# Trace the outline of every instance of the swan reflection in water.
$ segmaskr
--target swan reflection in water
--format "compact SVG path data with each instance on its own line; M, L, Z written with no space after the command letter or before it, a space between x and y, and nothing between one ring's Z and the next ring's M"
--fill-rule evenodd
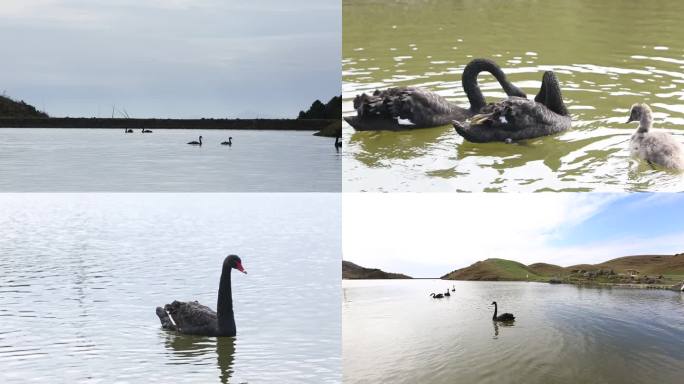
M174 333L164 332L165 338L165 345L171 354L173 358L170 364L189 364L196 365L201 364L214 353L216 354L217 366L221 383L229 383L230 379L234 373L235 337L215 337L186 335Z
M505 328L510 328L515 326L515 324L513 323L499 322L493 321L494 333L493 339L498 339L500 330L500 327Z

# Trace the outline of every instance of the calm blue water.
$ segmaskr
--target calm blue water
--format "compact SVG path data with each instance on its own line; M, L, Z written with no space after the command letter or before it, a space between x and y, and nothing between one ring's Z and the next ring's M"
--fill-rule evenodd
M341 156L333 147L334 139L313 136L311 132L296 131L194 130L155 130L150 134L135 133L127 134L118 129L38 129L0 128L0 192L110 192L114 191L129 192L335 192L341 190ZM203 136L203 147L190 146L185 143L197 139L199 135ZM219 144L232 136L234 145L230 148Z
M52 382L120 382L201 383L224 382L241 383L337 383L341 381L340 268L340 197L335 194L0 194L0 379L1 383ZM174 300L196 300L214 308L223 258L231 252L240 255L248 274L233 274L233 296L238 334L236 338L213 338L179 335L162 330L154 308Z

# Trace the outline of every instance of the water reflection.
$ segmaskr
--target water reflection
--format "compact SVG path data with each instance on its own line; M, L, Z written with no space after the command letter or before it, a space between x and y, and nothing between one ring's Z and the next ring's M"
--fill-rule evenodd
M216 360L216 365L222 383L228 383L234 372L235 337L213 337L186 335L169 332L163 332L165 336L164 344L171 354L170 364L176 365L181 364L206 365L208 358L215 356Z

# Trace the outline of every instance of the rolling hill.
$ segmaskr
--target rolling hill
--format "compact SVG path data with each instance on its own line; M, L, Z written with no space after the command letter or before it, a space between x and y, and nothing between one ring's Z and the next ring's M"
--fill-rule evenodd
M641 275L659 275L670 276L674 280L684 277L684 253L672 255L641 255L621 257L597 264L582 264L565 267L544 263L535 263L528 266L521 263L509 260L493 258L477 262L467 267L455 270L441 277L442 279L459 280L515 281L525 280L534 281L547 281L551 279L564 278L590 271L610 271L614 275L627 274L627 270L636 270Z
M491 258L483 261L479 261L467 267L453 271L441 277L441 279L458 280L508 281L531 280L544 280L544 277L536 273L529 267L521 263L510 260L495 258Z
M592 268L609 268L619 272L624 272L628 269L634 269L643 274L684 275L684 253L672 255L641 255L622 257L614 259L598 264L589 266ZM587 269L585 265L567 267L566 270L581 269Z
M411 277L403 274L385 272L379 269L374 269L362 267L351 262L342 260L342 278L345 279L411 279Z

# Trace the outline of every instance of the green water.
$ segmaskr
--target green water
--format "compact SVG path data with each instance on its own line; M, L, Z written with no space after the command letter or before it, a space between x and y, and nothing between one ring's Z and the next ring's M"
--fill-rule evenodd
M556 72L573 119L573 129L562 134L511 145L500 143L476 144L464 142L451 126L404 132L357 132L344 123L344 191L676 191L684 190L684 176L662 169L655 169L629 157L628 140L637 126L625 124L630 105L635 102L649 102L654 112L655 126L671 131L684 143L684 39L684 25L678 16L684 14L684 2L658 1L636 3L625 1L527 1L480 0L476 1L386 1L348 0L343 2L343 109L346 116L354 113L351 101L356 94L384 87L409 85L426 87L461 105L468 105L460 83L463 67L471 58L488 57L498 62L512 81L533 97L539 89L543 72L550 69ZM489 101L503 97L504 93L490 74L479 76L480 85Z

